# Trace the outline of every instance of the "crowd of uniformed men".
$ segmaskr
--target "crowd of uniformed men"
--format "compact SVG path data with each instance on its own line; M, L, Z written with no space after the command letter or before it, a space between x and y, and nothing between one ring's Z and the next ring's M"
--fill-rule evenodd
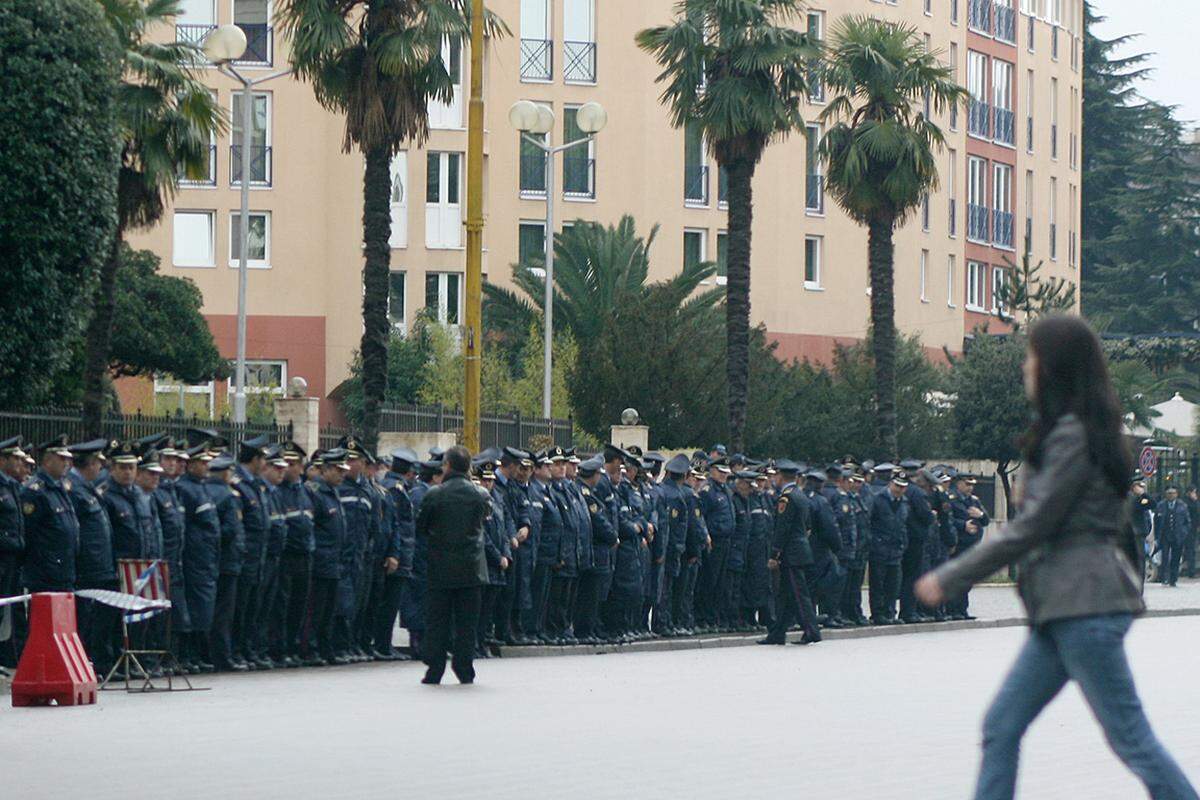
M473 459L472 479L491 495L491 510L484 529L488 575L478 629L478 654L485 657L494 645L621 643L648 637L763 631L762 644L784 644L787 630L799 624L802 644L821 640L820 628L970 618L967 598L935 610L919 608L911 587L919 575L979 542L990 519L973 492L975 477L913 460L878 464L849 458L820 468L787 460L757 461L716 447L673 457L610 445L588 459L561 447L534 454L511 448L485 450ZM171 648L185 671L242 670L411 658L419 649L424 626L426 544L413 525L424 495L441 480L440 449L425 458L399 448L380 462L352 435L332 449L307 455L295 442L242 441L232 453L216 431L192 429L183 443L162 434L125 442L99 440L69 444L65 435L39 445L31 458L19 437L0 443L0 598L27 591L118 590L117 559L161 559L169 569L170 619L160 617L145 636ZM79 627L88 651L101 672L119 656L121 619L116 609L79 599ZM0 642L0 664L15 664L22 635L19 612L7 642ZM409 634L409 650L392 647L397 616ZM869 619L861 604L864 577L869 585Z

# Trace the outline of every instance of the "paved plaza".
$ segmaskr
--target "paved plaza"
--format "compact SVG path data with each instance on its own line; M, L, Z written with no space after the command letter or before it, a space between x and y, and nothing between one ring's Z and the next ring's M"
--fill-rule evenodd
M480 663L478 685L419 686L419 664L384 664L204 677L208 692L144 695L104 692L95 707L0 710L0 750L5 756L3 797L124 799L136 794L168 797L421 798L968 798L977 761L978 727L985 705L1026 634L1018 627L832 641L809 647L750 647L672 652L488 660ZM1108 750L1075 688L1056 700L1030 731L1021 782L1023 798L1127 799L1145 795ZM1200 617L1141 620L1128 642L1142 694L1159 733L1195 781L1200 783Z

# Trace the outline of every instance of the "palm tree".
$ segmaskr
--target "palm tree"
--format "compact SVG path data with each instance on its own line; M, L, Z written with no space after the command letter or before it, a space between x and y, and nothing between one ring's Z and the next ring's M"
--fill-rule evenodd
M441 57L443 41L469 37L470 0L283 0L280 25L291 42L290 64L299 77L312 83L317 101L325 108L346 115L343 152L357 148L364 155L363 200L363 332L361 346L363 386L363 439L373 448L377 440L379 411L387 389L387 344L391 328L387 317L390 258L390 161L404 142L420 146L428 137L428 102L453 100L453 82ZM505 30L499 19L489 16L489 33Z
M804 125L801 110L813 59L820 52L807 36L790 26L801 19L802 5L799 0L680 0L673 23L640 31L635 38L639 47L651 54L663 69L656 81L665 84L661 99L669 107L673 126L697 125L720 168L728 175L728 240L726 326L728 419L730 446L743 450L747 400L749 347L752 180L767 143Z
M122 78L117 88L120 159L118 170L117 227L103 265L93 302L94 311L87 330L84 370L83 422L90 434L99 436L105 400L105 379L110 367L113 317L120 249L127 231L157 225L181 175L196 177L207 176L211 138L225 129L226 119L209 89L195 76L190 66L203 56L195 44L183 42L154 42L146 34L181 13L180 0L100 0L105 16L123 50Z
M952 68L939 62L937 53L927 51L915 28L863 16L844 17L834 29L826 50L823 77L833 96L820 118L828 127L821 145L830 193L851 218L868 228L869 273L871 292L871 320L874 351L877 443L884 455L893 456L897 453L893 231L920 205L923 195L939 186L934 151L945 145L941 129L923 112L925 101L939 113L966 98L966 91L952 80Z

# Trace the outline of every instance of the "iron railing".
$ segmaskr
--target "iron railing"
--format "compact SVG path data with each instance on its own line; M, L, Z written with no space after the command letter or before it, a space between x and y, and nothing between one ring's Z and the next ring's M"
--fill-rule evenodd
M709 167L705 165L696 165L685 165L684 172L684 198L686 203L706 206L709 202Z
M525 153L520 156L520 190L522 194L531 195L544 195L547 187L546 158L543 152Z
M993 244L998 247L1013 248L1014 240L1014 215L1009 212L1005 212L997 210L993 212Z
M1015 116L1013 111L999 107L993 107L993 136L995 142L1011 145L1015 145Z
M595 83L597 75L596 65L597 59L596 42L580 42L564 41L564 60L563 75L565 81L575 83Z
M214 186L216 182L216 144L208 144L206 163L200 176L189 176L181 170L177 182L180 187L191 187Z
M247 42L246 48L241 59L235 60L236 65L269 66L273 63L273 28L264 23L235 23L245 34Z
M1012 5L995 4L993 10L995 39L1012 44L1016 43L1016 13Z
M993 4L992 0L968 0L968 24L969 28L989 36L992 31L992 10Z
M243 440L265 434L280 442L292 438L292 425L278 425L273 422L258 422L236 423L227 419L213 420L208 418L178 414L151 415L110 413L103 416L102 433L105 438L122 440L135 439L163 432L177 439L185 439L188 428L213 429L229 442L229 448L235 448ZM37 407L21 410L0 410L0 440L20 434L30 446L34 447L58 435L66 434L69 441L76 442L90 437L84 426L80 409L68 407Z
M550 81L553 77L553 40L529 39L522 38L520 44L520 76L522 80Z
M969 104L968 133L983 138L990 138L990 107L988 103L971 97Z
M216 26L212 24L180 23L175 23L175 41L201 46L204 40L207 36Z
M595 186L595 160L591 158L568 155L564 154L563 161L563 193L564 197L594 199L596 195Z
M952 237L957 235L957 204L955 198L949 198L949 235Z
M989 241L989 209L985 206L977 205L968 203L968 226L967 237L971 240L985 243Z
M251 185L268 186L272 185L272 147L252 145L250 149L250 162L249 166ZM240 184L242 172L241 145L230 145L230 183L234 185Z

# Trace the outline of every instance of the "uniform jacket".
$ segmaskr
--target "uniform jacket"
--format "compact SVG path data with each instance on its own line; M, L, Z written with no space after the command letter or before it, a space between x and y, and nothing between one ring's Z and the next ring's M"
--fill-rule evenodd
M1169 542L1174 545L1181 544L1191 530L1191 520L1188 507L1184 501L1179 498L1174 501L1163 500L1159 503L1156 510L1154 527L1156 539L1160 542Z
M343 577L343 561L342 554L347 536L345 515L340 497L334 487L318 477L306 483L305 488L312 504L314 532L313 573L313 578L337 580Z
M907 529L909 541L924 546L925 541L931 534L935 519L930 502L929 494L921 487L911 482L905 493L909 508L907 519Z
M415 519L412 502L407 484L403 477L393 472L388 472L381 484L391 504L391 522L393 530L393 539L396 550L396 557L399 563L398 576L411 576L415 544Z
M219 572L221 541L221 524L210 485L190 475L182 475L175 484L184 513L185 528L184 533L183 567L188 585L215 585Z
M718 483L710 478L699 491L700 504L709 535L715 541L733 536L735 524L733 513L732 502L733 491L729 488L728 480L725 484Z
M78 553L79 526L69 494L71 479L56 480L43 470L39 470L22 488L20 497L24 519L25 551L25 585L33 591L69 591L74 588L76 577L75 567Z
M533 537L537 542L536 557L537 563L545 565L559 565L562 561L561 552L565 535L565 523L563 510L557 498L553 496L548 485L534 478L524 487L529 503L529 511L532 529L537 533Z
M488 568L488 583L492 586L504 586L506 582L505 570L501 569L501 558L507 558L511 563L511 540L507 532L507 525L505 519L505 504L503 495L494 484L489 497L490 502L484 530L484 550Z
M286 526L284 552L303 555L313 553L315 546L314 506L312 498L302 481L290 481L286 478L276 487Z
M750 536L751 514L751 496L744 497L734 490L732 501L732 507L734 512L735 526L730 548L726 563L726 569L731 572L740 573L745 572L746 552Z
M355 577L360 574L369 543L378 535L379 520L375 513L371 489L366 478L361 475L357 480L347 476L337 488L336 492L342 505L345 522L345 535L341 548L342 577Z
M707 544L708 536L707 525L702 511L698 494L691 486L685 484L682 487L688 508L688 520L689 524L684 552L685 562L700 558Z
M288 527L281 489L282 484L273 486L267 483L265 496L269 514L270 530L265 551L264 565L276 565L281 560L287 537Z
M980 542L990 520L980 501L974 495L964 496L956 492L951 492L948 496L950 500L950 506L957 544L957 549L961 551L974 546ZM977 508L984 512L983 516L973 520L969 515L968 509L973 507ZM972 534L965 529L967 521L973 521L977 527L976 533Z
M101 583L110 583L117 579L113 551L112 528L99 491L85 480L81 474L73 470L69 474L71 487L70 495L79 525L79 549L76 561L76 581L79 586L94 586Z
M907 545L907 524L908 504L905 497L894 498L889 490L873 495L870 520L872 537L870 555L871 561L879 561L885 564L899 564Z
M21 510L21 484L7 474L0 472L0 555L19 554L24 551L24 516Z
M220 478L210 478L208 485L220 522L220 575L241 576L244 560L244 533L242 524L243 510L241 494L236 486L228 485Z
M426 536L429 543L427 580L431 589L449 589L482 586L490 583L484 547L484 521L488 513L490 504L488 493L481 488L474 485L463 475L449 474L440 485L430 490L423 500L416 522L417 534Z
M629 598L640 597L642 593L644 568L642 551L646 548L646 520L644 516L643 499L636 486L625 479L616 486L616 496L618 501L619 537L620 542L616 554L612 591L623 597Z
M773 525L771 548L772 558L787 567L804 567L813 564L813 554L808 537L812 506L795 483L789 483L783 487L777 500Z
M234 468L235 472L231 479L231 484L241 498L243 536L242 575L251 576L256 579L261 571L271 526L270 511L266 498L267 486L261 478L250 473L243 464L237 464Z
M146 551L147 547L145 525L139 507L136 486L122 487L111 476L100 484L100 493L111 524L112 534L112 551L115 559L136 559L148 557Z
M1152 499L1148 494L1136 495L1130 493L1130 511L1131 525L1135 534L1142 537L1148 537L1152 531L1154 504Z
M556 574L557 577L566 578L577 577L579 566L580 537L579 532L580 517L579 512L580 506L576 502L565 479L552 480L546 487L546 492L550 500L556 503L562 520L562 532L558 552L558 562L561 566Z
M183 556L185 529L185 513L179 497L175 482L164 478L160 482L153 496L162 532L163 546L163 557L170 565L172 578L180 577Z
M576 541L576 571L578 575L593 567L592 535L591 516L581 490L582 484L571 479L563 478L559 483L560 491L569 498L574 518Z
M681 482L668 477L659 486L659 496L661 504L660 518L667 540L665 551L667 571L673 576L678 575L687 540L689 520L688 506L685 492L688 488Z
M612 567L612 548L618 544L618 534L616 524L617 511L615 495L609 494L606 497L580 481L579 490L588 510L590 520L592 559L592 567L593 571L606 572ZM606 479L602 477L595 488L599 489Z
M832 561L836 561L841 552L842 540L833 510L828 500L819 492L814 489L805 489L804 494L810 504L811 510L811 535L810 542L815 566L821 570Z

